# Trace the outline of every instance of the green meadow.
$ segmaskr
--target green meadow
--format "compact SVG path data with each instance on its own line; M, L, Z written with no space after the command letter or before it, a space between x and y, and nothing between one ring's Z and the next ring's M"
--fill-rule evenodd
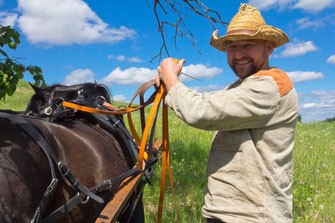
M325 122L303 123L299 122L296 129L294 155L294 176L293 191L294 199L293 204L294 218L294 222L300 223L311 222L335 222L335 123ZM206 186L206 167L210 145L214 132L200 130L189 127L180 120L169 110L170 157L173 184L178 210L179 222L205 222L201 215L201 210L203 203L203 198ZM144 192L144 198L146 222L156 222L160 187L160 178L161 164L157 163L154 168L155 175L151 182L152 185L146 185ZM0 101L0 109L9 109L18 111L24 110L33 92L29 85L25 82L21 81L15 94L3 101ZM166 184L165 197L163 211L163 223L176 222L176 214L174 200L168 180ZM135 125L139 131L140 122L138 111L133 115ZM157 138L161 137L161 119L159 119L157 130ZM149 113L150 108L146 108L147 114ZM121 104L116 102L116 106Z

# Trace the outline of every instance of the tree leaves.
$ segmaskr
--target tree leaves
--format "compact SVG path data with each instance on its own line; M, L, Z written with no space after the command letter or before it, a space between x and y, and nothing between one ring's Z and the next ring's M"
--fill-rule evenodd
M10 58L6 52L2 49L0 49L0 57L1 55L5 58L0 58L0 100L5 98L6 94L10 96L14 94L17 85L20 79L24 77L25 72L29 72L33 77L36 86L44 86L46 85L43 77L41 68L37 66L26 66L20 63L18 59L14 59ZM0 25L0 47L2 48L7 45L10 50L15 50L20 43L20 34L14 29L9 26L4 26Z

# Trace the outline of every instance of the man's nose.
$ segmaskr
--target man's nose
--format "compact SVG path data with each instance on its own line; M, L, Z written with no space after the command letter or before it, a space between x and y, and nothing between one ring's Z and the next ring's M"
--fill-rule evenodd
M246 51L241 47L238 47L235 52L235 57L236 59L240 59L244 57L246 55Z

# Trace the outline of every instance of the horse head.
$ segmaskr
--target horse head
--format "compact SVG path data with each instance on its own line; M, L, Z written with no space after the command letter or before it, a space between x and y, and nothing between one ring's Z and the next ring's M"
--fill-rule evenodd
M73 86L60 85L58 84L45 87L38 87L31 84L32 88L34 89L35 93L31 98L26 109L25 113L28 114L44 115L49 116L58 110L62 110L62 102L65 101L74 102L79 104L97 108L105 101L110 102L110 97L109 92L106 86L93 83L83 83L85 84L71 85Z

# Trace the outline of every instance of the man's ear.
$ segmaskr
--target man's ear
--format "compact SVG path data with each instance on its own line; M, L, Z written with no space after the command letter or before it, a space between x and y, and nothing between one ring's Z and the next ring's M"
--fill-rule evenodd
M270 42L266 42L266 52L267 56L269 56L273 53L274 49L273 44Z

